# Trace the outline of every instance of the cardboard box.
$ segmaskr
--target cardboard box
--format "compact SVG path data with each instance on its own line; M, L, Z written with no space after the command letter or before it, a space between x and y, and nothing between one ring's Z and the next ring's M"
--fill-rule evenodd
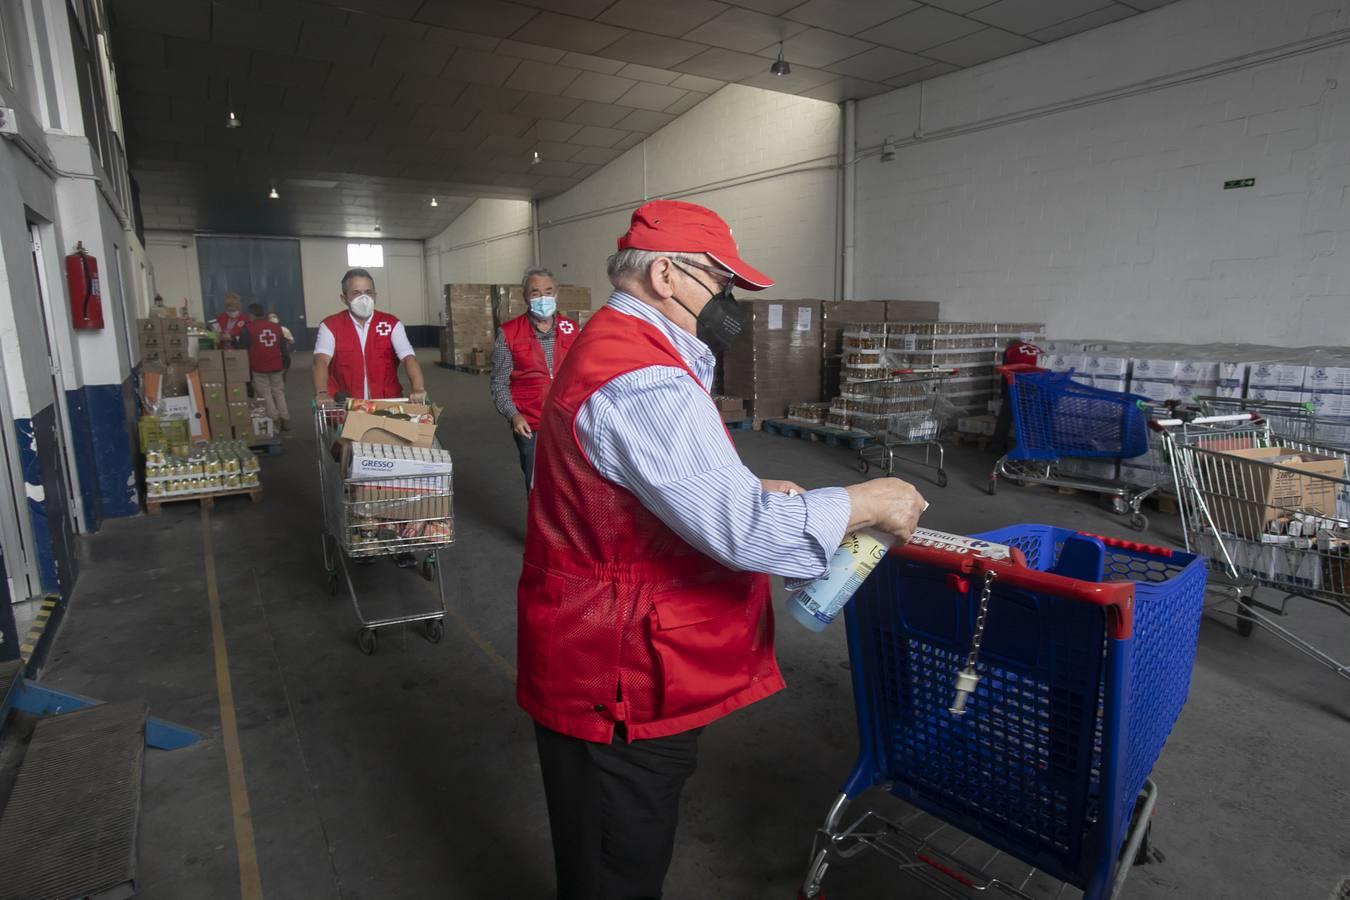
M1243 486L1239 491L1224 491L1229 495L1209 497L1210 510L1220 531L1251 539L1259 539L1271 522L1299 512L1328 517L1335 517L1338 481L1346 475L1345 461L1338 458L1317 456L1279 447L1265 447L1199 454L1197 460L1203 484Z
M430 448L434 444L436 423L421 423L391 418L364 411L348 410L340 437L345 441L399 445ZM418 415L429 413L438 421L441 407L390 401L362 401L380 409L399 405L409 413Z
M1337 392L1344 393L1350 393L1350 368L1338 367L1314 366L1307 368L1305 376L1305 387L1315 393Z
M214 408L208 408L205 414L206 423L213 439L219 439L231 434L229 406Z
M249 401L248 386L248 382L230 382L225 385L226 400L230 403L245 403Z
M224 360L221 350L204 350L199 352L197 360L197 367L202 384L226 384Z
M723 393L742 397L748 415L763 418L779 418L785 415L788 403L820 400L821 394L822 348L820 330L820 300L744 300L744 304L751 309L751 321L747 333L722 356Z
M370 479L352 486L353 515L386 520L403 520L444 519L451 515L453 465L449 453L439 448L416 448L357 442L345 446L342 468L353 480Z
M1254 387L1300 390L1304 387L1308 366L1277 363L1253 363L1249 369L1249 384Z
M438 329L439 333L439 345L440 357L439 362L444 366L448 366L453 365L453 357L450 347L449 330L446 326L442 326Z
M226 350L221 352L223 357L224 381L228 384L245 384L250 380L251 376L248 356L248 352L244 350Z
M167 336L172 335L185 335L187 332L187 323L184 319L174 316L172 317L167 316L158 318L160 330Z
M159 411L158 415L161 421L190 421L193 417L192 403L189 397L162 397L158 403Z
M414 478L423 476L453 475L453 464L449 452L439 448L401 447L378 443L354 442L346 447L344 469L352 479L371 478Z
M447 343L452 365L471 366L472 350L492 348L495 336L494 286L490 284L445 284L443 290L445 305L445 317L448 324Z
M203 383L201 387L205 406L209 409L227 409L229 401L226 385L222 384Z
M842 335L849 325L861 322L884 322L886 314L886 301L872 300L854 301L821 301L821 327L823 363L822 370L822 397L832 397L839 395L840 373L841 366L839 360L842 349Z
M245 402L230 402L228 406L228 415L231 426L240 427L251 430L253 414L253 407L251 403Z
M489 355L484 349L474 349L470 355L471 361L469 365L476 368L486 368L489 364Z
M1128 375L1130 370L1130 362L1128 358L1098 356L1087 356L1083 368L1088 373L1094 376L1111 376L1122 378Z
M494 286L493 301L493 320L494 331L508 321L526 313L528 309L528 305L525 299L523 287L519 284Z
M191 432L188 421L160 421L160 428L166 445L171 447L185 445L190 442Z
M1177 360L1159 359L1133 359L1132 364L1132 378L1139 380L1146 381L1171 382L1175 380L1181 362Z
M564 309L584 311L593 310L593 303L590 288L584 286L560 285L558 289L557 302L559 309Z
M885 322L935 322L939 320L939 303L934 301L890 300L884 300L886 312Z
M162 372L168 363L161 349L141 349L141 361L144 368L149 369L154 369Z

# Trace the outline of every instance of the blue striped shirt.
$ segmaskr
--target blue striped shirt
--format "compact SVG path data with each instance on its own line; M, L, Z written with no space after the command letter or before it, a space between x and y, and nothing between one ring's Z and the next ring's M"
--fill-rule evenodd
M604 478L632 492L644 506L692 546L733 569L812 579L824 573L845 532L852 510L847 492L839 487L812 490L794 497L763 491L760 481L741 461L708 394L716 359L706 344L674 324L649 304L618 290L608 299L609 308L653 324L671 342L698 381L677 367L654 366L621 375L595 392L579 410L574 427L585 456Z

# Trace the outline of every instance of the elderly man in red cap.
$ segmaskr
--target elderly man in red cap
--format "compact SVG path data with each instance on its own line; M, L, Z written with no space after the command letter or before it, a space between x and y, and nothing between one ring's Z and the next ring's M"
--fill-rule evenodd
M533 718L550 819L560 900L658 899L673 850L680 792L695 768L700 733L707 724L785 687L774 654L769 574L808 579L823 575L846 530L871 526L908 540L925 503L913 487L895 478L807 492L790 482L760 480L742 464L709 394L716 352L729 346L745 328L746 317L731 289L763 290L774 282L741 259L727 223L707 208L676 201L655 201L638 208L607 267L615 292L580 335L559 371L542 411L523 567L518 589L518 703Z

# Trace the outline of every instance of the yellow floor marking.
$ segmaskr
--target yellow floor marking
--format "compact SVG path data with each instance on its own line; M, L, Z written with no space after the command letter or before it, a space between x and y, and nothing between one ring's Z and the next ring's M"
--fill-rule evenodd
M221 718L223 744L227 769L240 876L241 900L260 900L263 896L255 841L239 739L227 650L225 641L208 507L202 503L201 518L208 600L210 614L217 687Z

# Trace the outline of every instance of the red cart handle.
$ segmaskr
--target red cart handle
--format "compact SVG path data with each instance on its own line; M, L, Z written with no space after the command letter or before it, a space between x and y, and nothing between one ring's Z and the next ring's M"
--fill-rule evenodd
M918 543L893 546L890 553L910 562L953 573L983 577L986 572L993 572L997 584L1106 608L1109 638L1128 639L1133 635L1133 614L1134 584L1128 581L1108 582L1088 582L1027 567L1022 553L1013 547L1011 558L996 559L978 555L978 551L968 552Z
M1107 546L1138 552L1144 552L1170 559L1174 553L1173 549L1150 544L1106 536L1082 531L1078 531L1080 535L1102 541Z

